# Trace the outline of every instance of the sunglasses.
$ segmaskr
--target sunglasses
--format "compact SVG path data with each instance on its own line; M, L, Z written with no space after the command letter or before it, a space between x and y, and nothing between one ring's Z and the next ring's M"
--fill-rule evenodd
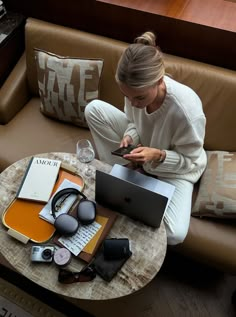
M59 271L58 280L60 283L67 284L71 284L77 282L87 282L91 281L96 277L96 273L95 269L91 266L87 266L79 272L74 272L63 269L60 269Z

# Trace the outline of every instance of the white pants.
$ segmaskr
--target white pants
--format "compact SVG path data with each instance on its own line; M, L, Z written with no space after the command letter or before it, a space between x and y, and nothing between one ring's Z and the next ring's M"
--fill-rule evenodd
M112 155L111 151L117 149L127 127L128 121L125 114L123 112L109 104L99 100L94 100L86 106L85 115L87 122L93 137L100 160L108 163L112 165L116 163L121 164L129 163L128 161L116 156ZM167 243L170 245L174 245L182 242L185 238L188 231L190 219L193 184L185 180L170 178L163 178L159 177L159 179L174 185L176 189L164 217L164 221L167 234Z

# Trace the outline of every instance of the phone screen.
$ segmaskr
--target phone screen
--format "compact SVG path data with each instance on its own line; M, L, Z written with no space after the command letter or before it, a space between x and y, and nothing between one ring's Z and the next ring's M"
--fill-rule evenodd
M119 148L116 150L111 152L113 155L122 156L126 154L129 154L132 150L136 148L134 145L130 145L127 147L123 147Z

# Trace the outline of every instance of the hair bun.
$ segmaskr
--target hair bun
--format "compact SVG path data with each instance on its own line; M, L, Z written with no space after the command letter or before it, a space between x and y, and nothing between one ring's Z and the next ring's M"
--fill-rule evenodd
M155 46L156 46L156 36L153 32L149 31L144 33L143 34L135 39L134 43L138 43L146 45Z

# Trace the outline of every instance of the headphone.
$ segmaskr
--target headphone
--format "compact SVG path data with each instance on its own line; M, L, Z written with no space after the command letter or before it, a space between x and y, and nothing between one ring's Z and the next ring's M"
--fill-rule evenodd
M94 201L88 200L86 196L81 192L77 189L73 188L67 188L59 191L55 194L53 198L51 203L51 207L52 215L55 220L54 225L59 234L66 236L70 236L74 235L77 231L80 223L83 225L87 225L92 223L95 219L96 215L96 205ZM77 219L71 215L67 213L60 214L57 218L56 215L57 210L56 205L59 199L65 195L70 195L72 194L83 196L79 203L77 207L76 213L77 215Z

